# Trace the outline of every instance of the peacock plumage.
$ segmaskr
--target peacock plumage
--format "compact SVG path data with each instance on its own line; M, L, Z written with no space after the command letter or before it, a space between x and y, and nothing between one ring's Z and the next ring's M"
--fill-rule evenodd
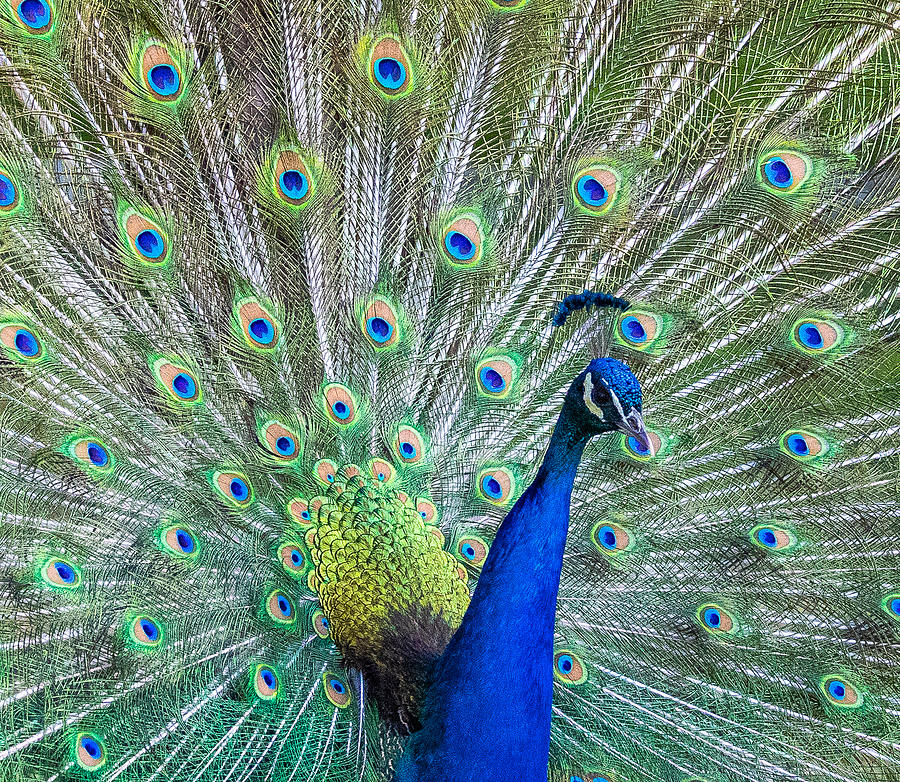
M900 778L900 274L900 5L886 0L571 0L471 0L338 3L303 0L8 0L0 12L0 781L483 782L888 782Z

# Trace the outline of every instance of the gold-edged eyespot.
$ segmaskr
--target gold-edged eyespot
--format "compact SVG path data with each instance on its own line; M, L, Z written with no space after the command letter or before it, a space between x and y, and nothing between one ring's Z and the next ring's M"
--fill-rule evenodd
M156 265L164 263L168 257L168 241L165 233L160 226L143 216L135 212L129 212L124 221L124 230L129 242L130 248L136 259L142 263Z
M598 550L607 555L613 556L621 553L631 548L633 544L633 536L623 527L611 521L601 521L594 525L591 532L591 539Z
M251 347L262 350L270 350L276 347L280 338L280 325L273 315L255 299L244 299L237 303L236 314L245 340Z
M130 636L133 641L140 646L145 647L156 647L163 641L163 633L161 625L155 620L147 616L137 616L130 622L128 627Z
M278 696L280 689L280 683L278 675L273 667L265 664L256 665L253 677L253 685L256 695L262 699L267 700L274 700Z
M391 464L382 459L373 459L370 464L370 472L377 482L388 484L393 480L394 474L394 470Z
M292 600L283 592L279 590L274 590L269 595L266 602L266 610L269 616L274 620L282 624L293 624L296 619L296 611Z
M301 155L292 150L285 150L277 157L274 168L274 186L277 197L293 207L302 208L309 203L315 191L315 183L309 167Z
M431 501L421 498L416 499L416 510L426 524L436 524L438 520L438 514L436 506Z
M661 323L658 317L651 313L643 311L629 311L622 314L618 323L618 333L624 343L638 349L643 349L649 346L654 342L661 331Z
M481 361L476 368L476 374L479 391L484 395L495 398L503 398L509 394L514 379L515 365L508 356L497 356Z
M755 526L751 531L750 534L751 541L757 546L768 551L788 551L796 545L797 541L796 537L789 531L770 524L763 524Z
M312 616L314 632L321 638L327 638L330 634L330 623L322 610L317 610Z
M160 537L160 541L164 549L170 553L178 557L189 558L195 558L199 552L199 543L194 533L188 528L182 525L174 524L163 529Z
M804 430L797 429L786 432L781 436L780 445L782 451L791 457L800 461L812 461L826 454L829 449L829 444L825 439Z
M18 188L12 177L4 170L0 169L0 214L10 213L16 210L20 203L20 196Z
M648 430L648 436L653 446L653 457L642 442L632 435L627 435L623 434L621 440L623 449L628 455L637 460L642 461L648 461L659 456L663 448L663 441L658 433Z
M771 192L782 194L791 192L802 185L809 177L812 171L811 161L806 156L794 151L779 151L768 155L759 163L759 178L763 185Z
M50 0L9 0L17 20L28 33L36 35L42 35L50 32L53 26L55 14Z
M900 621L900 593L894 593L886 596L882 601L882 608L893 618Z
M554 677L559 681L565 684L572 685L582 684L587 678L587 670L579 656L572 650L564 649L554 653Z
M702 627L712 634L730 634L735 630L736 626L734 618L730 612L720 606L713 604L704 604L697 611L696 616Z
M386 300L382 298L376 298L369 304L364 313L362 326L365 334L375 349L387 348L395 344L400 337L398 316L393 306Z
M167 49L162 44L151 44L144 50L141 66L144 85L151 97L158 101L165 102L175 102L183 92L183 77L180 69Z
M844 678L840 676L825 676L820 681L820 689L830 703L841 708L856 708L862 705L863 695L858 689Z
M224 499L238 507L243 507L249 504L253 499L252 487L245 475L239 472L225 471L215 471L213 475L213 486Z
M278 556L286 572L297 577L302 576L307 571L309 564L307 556L298 545L291 543L280 545L278 552Z
M458 541L456 548L456 554L462 561L472 567L479 568L482 566L489 552L489 546L487 542L478 536L466 536Z
M577 206L586 211L593 214L601 214L609 210L615 202L620 183L620 175L612 169L602 166L592 166L581 171L574 177L572 185L573 196Z
M77 765L83 769L89 771L95 771L103 766L106 761L106 752L104 744L99 737L91 733L78 733L75 738L74 747L74 754Z
M346 708L351 699L351 694L348 686L338 675L327 670L322 677L325 693L331 703L340 708Z
M340 426L348 426L354 422L356 415L356 404L349 388L341 384L334 383L326 386L323 393L325 411L331 421Z
M483 238L481 228L474 216L466 215L457 218L445 227L442 236L442 248L447 258L452 264L460 266L468 266L476 264L481 258Z
M421 461L424 457L425 448L423 437L417 430L412 427L407 425L399 426L395 442L395 452L404 464L415 464Z
M376 88L387 97L398 97L410 91L413 86L413 72L408 58L401 44L394 38L389 35L380 39L372 48L369 59L369 76Z
M41 569L41 575L46 584L53 587L64 589L74 589L80 586L82 581L80 570L70 562L60 558L52 558L45 563Z
M34 361L43 357L44 349L41 340L33 330L23 324L15 323L8 323L0 326L0 341L8 350L10 356L19 361Z
M108 472L113 468L114 462L110 452L102 442L95 438L80 438L71 443L68 449L71 456L91 470L98 472Z
M153 370L157 381L173 400L182 404L196 404L202 401L202 393L200 385L195 376L187 367L165 359L158 359L153 364Z
M335 463L328 459L322 459L315 464L314 471L315 477L322 483L326 485L331 485L335 483L338 469ZM311 508L313 513L315 509Z
M504 10L514 10L523 7L527 2L527 0L490 0L497 8Z
M298 436L278 421L269 421L261 428L261 439L271 453L280 460L289 461L296 459L299 455L300 450L299 446L300 442Z
M792 329L792 339L796 347L804 352L812 354L824 353L841 344L843 337L843 331L839 324L820 319L806 318L795 322Z
M479 491L483 498L496 505L503 505L509 502L515 489L515 480L513 474L505 468L499 467L480 471L478 478L478 485Z
M312 515L309 509L309 504L302 498L297 498L291 499L288 505L288 511L290 516L299 524L304 525L308 525L312 523Z

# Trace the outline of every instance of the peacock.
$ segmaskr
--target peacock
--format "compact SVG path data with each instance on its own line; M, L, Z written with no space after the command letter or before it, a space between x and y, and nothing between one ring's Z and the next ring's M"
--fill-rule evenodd
M0 781L9 782L886 782L900 779L900 8L894 0L242 0L11 0L0 4Z

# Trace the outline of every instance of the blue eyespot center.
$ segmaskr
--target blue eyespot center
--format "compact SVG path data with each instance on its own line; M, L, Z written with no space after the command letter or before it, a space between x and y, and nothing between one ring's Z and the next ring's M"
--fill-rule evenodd
M501 499L503 492L503 490L501 485L497 479L490 475L485 475L482 481L482 487L485 493L490 497L496 499Z
M335 477L333 474L329 473L325 476L328 482L333 482L335 481Z
M311 517L309 511L304 511L301 513L301 517L305 520L309 520Z
M180 84L180 78L176 69L170 64L163 63L153 66L149 72L149 82L153 90L158 94L162 96L170 96L174 94L178 91Z
M715 629L721 626L721 616L718 610L713 608L709 608L704 611L703 617L704 623L708 626Z
M790 187L793 183L793 176L789 167L781 157L775 156L765 163L764 169L765 175L770 184L778 188L784 189Z
M349 406L344 401L337 401L332 406L332 410L337 417L342 420L346 420L350 414Z
M98 742L95 739L85 736L80 739L80 746L92 759L96 760L100 758L102 754L102 750Z
M292 438L285 436L281 436L276 441L276 449L283 455L288 456L293 454L295 450L295 444Z
M824 340L818 327L812 323L803 323L798 329L798 336L802 344L806 347L812 349L821 349L824 344Z
M269 344L274 340L275 334L275 330L273 325L268 319L262 318L256 318L249 323L249 330L253 338L258 342L262 344Z
M346 687L340 680L334 679L329 680L329 685L337 694L342 695L346 693Z
M461 552L466 559L470 560L474 560L476 555L474 547L470 544L466 544L462 547Z
M292 611L292 607L290 603L287 598L280 594L277 599L277 603L279 610L283 615L287 617L291 615Z
M300 566L303 562L303 557L300 551L296 549L292 549L290 557L292 562L295 566Z
M108 463L109 459L108 455L105 449L96 443L90 442L87 447L87 452L89 459L94 466L103 467Z
M486 366L480 370L480 377L483 387L488 391L492 393L500 393L506 388L506 381L500 373L490 366Z
M565 654L559 657L557 661L557 666L559 671L564 674L568 674L573 670L574 662L572 656Z
M261 672L261 677L266 686L270 689L274 689L276 685L276 679L274 674L271 670L263 668Z
M54 562L54 568L59 577L64 583L69 584L74 583L76 576L73 568L66 563L61 561Z
M608 525L603 525L598 531L597 536L598 540L603 547L609 550L613 550L616 548L617 538L616 534L612 527Z
M18 6L17 12L19 17L26 26L33 29L39 29L48 25L51 20L51 13L49 7L41 0L24 0Z
M649 454L649 450L645 444L633 436L629 436L627 440L629 449L636 453L643 455Z
M477 248L475 244L464 234L458 231L449 231L445 237L445 246L449 254L458 260L465 261L471 260L475 256Z
M765 528L758 531L757 536L760 543L770 548L774 548L777 544L777 538L773 530Z
M380 317L375 316L369 318L366 325L368 334L375 342L382 343L388 342L393 334L394 329L393 325L386 320Z
M0 207L4 207L11 206L16 200L17 194L15 186L11 180L5 174L0 174Z
M579 195L584 202L592 206L602 206L607 200L609 196L608 191L597 179L590 175L584 175L578 179L577 187Z
M800 434L795 433L789 436L787 440L787 444L790 451L796 455L801 456L808 456L810 452L808 444L805 438Z
M377 59L374 65L374 75L379 84L387 89L394 90L398 89L403 85L406 80L406 70L402 63L393 58L386 57Z
M411 443L407 442L403 442L401 445L401 450L403 454L406 458L410 458L416 455L416 451L415 447Z
M196 395L196 384L191 376L184 372L180 372L173 378L172 387L177 396L183 399L189 399Z
M193 552L195 545L194 541L191 535L184 530L178 529L175 534L176 540L179 547L184 553L188 554Z
M241 501L247 498L249 491L247 484L242 479L234 478L230 483L230 490L232 495L236 500Z
M647 333L643 325L638 318L630 315L622 319L621 324L621 331L626 340L637 344L644 343L647 339Z
M891 599L889 606L890 606L890 611L896 615L900 617L900 597L895 597Z
M14 342L17 349L24 357L33 357L37 355L40 349L39 344L35 336L29 331L25 329L18 329L16 332Z
M305 197L309 190L309 182L307 177L299 170L291 169L283 172L279 177L279 185L282 192L286 197L295 200L299 200Z
M145 257L152 259L159 258L163 253L165 246L161 236L155 229L144 229L136 236L136 245L140 253Z
M831 696L836 700L843 700L846 696L846 688L844 684L837 680L829 682L828 689Z
M143 619L139 623L142 631L146 637L150 642L157 640L159 634L159 630L155 623L148 619Z
M329 623L328 618L323 615L320 620L322 625L324 628L328 628L330 626Z

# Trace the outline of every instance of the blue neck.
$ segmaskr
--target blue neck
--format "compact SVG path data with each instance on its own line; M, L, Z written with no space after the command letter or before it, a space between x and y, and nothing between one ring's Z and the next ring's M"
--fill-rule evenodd
M411 738L394 781L399 782L418 780L466 782L486 781L547 782L553 679L553 644L557 594L569 519L571 493L576 472L588 437L578 433L564 415L560 417L537 477L511 509L497 533L464 620L436 666L434 682L427 695L423 713L423 728Z

